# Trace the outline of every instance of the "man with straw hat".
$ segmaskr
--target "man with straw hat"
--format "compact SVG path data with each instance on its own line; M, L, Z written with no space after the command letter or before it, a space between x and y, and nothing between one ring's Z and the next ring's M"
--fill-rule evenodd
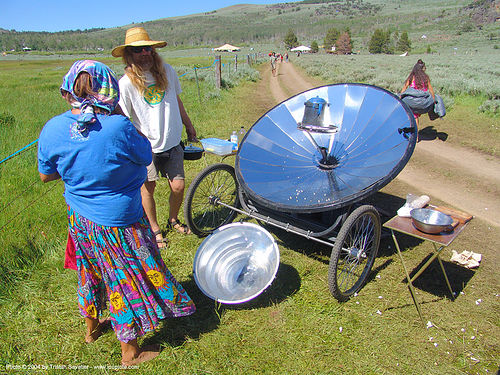
M153 230L156 236L159 247L165 247L166 243L162 235L157 219L154 193L156 182L161 174L168 179L170 187L168 229L175 229L181 233L190 234L190 229L179 221L178 215L183 199L185 185L183 159L183 150L180 144L183 124L189 140L196 140L196 132L179 96L181 92L180 82L174 69L168 64L164 63L155 49L166 46L167 42L151 40L144 27L135 27L127 30L124 44L113 49L111 54L115 57L122 57L125 64L125 75L119 80L120 94L120 106L137 128L150 139L153 152L153 162L148 167L148 177L141 189L142 203Z

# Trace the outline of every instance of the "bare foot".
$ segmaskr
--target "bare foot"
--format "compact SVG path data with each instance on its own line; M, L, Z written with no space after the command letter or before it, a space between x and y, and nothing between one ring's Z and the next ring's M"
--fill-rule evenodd
M91 332L87 332L86 336L85 337L85 342L88 343L92 343L96 341L107 329L111 328L111 320L107 319L99 319L99 322L95 328Z
M159 355L160 351L160 347L155 345L150 345L152 346L147 346L140 350L134 357L127 360L125 360L122 356L122 365L125 366L134 366L139 364L153 359Z

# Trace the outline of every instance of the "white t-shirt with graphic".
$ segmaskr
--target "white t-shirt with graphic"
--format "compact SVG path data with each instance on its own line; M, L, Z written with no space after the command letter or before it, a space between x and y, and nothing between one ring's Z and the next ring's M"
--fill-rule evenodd
M144 134L149 140L151 144L153 152L158 153L169 150L179 144L181 140L183 126L177 99L177 96L182 92L179 80L176 72L170 65L165 63L164 65L168 81L168 86L166 92L160 91L156 86L154 78L150 72L146 72L146 89L143 95L133 86L129 78L126 74L119 80L120 94L120 99L119 103L124 112L131 120L136 128Z

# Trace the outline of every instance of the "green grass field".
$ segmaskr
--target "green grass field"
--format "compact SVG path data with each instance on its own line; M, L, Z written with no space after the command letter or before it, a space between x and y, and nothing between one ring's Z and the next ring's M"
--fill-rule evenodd
M357 296L345 303L338 303L327 290L328 250L302 238L272 230L280 248L281 262L277 277L268 290L252 302L236 306L219 305L199 292L192 275L193 256L203 239L172 233L167 234L171 244L163 253L165 262L196 303L198 312L189 317L165 321L159 330L144 337L141 343L160 343L164 349L159 358L132 371L147 374L416 374L476 374L495 373L499 365L500 339L498 263L499 230L475 218L464 235L460 236L446 252L471 250L488 255L478 271L467 271L445 261L445 267L458 297L453 303L446 295L446 286L437 268L432 268L419 279L418 295L425 318L435 325L430 329L423 328L406 287L402 268L390 237L384 237L369 281ZM112 368L120 363L120 348L112 330L90 345L83 344L84 323L79 315L76 300L77 274L62 267L66 235L65 205L62 196L63 183L42 184L38 179L35 147L0 165L0 249L0 373L28 373L38 365L40 373L115 373ZM7 156L35 139L46 120L67 109L58 92L59 82L73 60L0 61L0 157ZM182 98L200 137L228 138L231 132L244 126L248 129L266 110L255 99L258 83L249 71L238 86L215 93L208 78L201 83L201 104L194 77L182 78ZM498 137L497 117L477 113L478 100L468 92L456 98L449 89L449 98L454 104L447 116L476 111L471 121L475 128L475 137L470 141L477 149L490 144L492 137ZM396 180L369 199L391 213L399 208L409 187ZM430 244L404 236L398 239L411 271L431 251ZM357 68L387 79L390 67L360 55ZM168 207L168 186L161 182L158 187L158 208L160 224L165 229ZM220 161L218 157L208 155L202 160L185 162L187 183L206 165ZM172 65L181 67L206 66L212 61L205 57L172 57L165 55ZM398 89L410 65L401 66L385 88ZM432 68L446 63L426 59L431 77L440 82ZM121 64L117 60L105 59L115 71L121 75ZM495 131L486 130L479 123L489 119ZM457 74L452 65L442 76ZM480 89L480 98L490 95ZM468 134L464 125L460 131Z

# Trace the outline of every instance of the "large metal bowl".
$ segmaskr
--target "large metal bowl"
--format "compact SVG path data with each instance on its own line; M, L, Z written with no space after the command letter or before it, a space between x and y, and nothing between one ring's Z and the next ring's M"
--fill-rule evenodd
M251 223L233 223L221 227L216 230L201 243L194 258L193 271L195 282L205 295L219 302L229 304L236 304L246 302L261 294L272 282L277 272L279 264L279 249L273 237L266 230L259 226Z
M424 208L419 208L411 210L410 212L414 226L419 230L426 233L432 234L436 234L440 233L444 231L449 231L453 229L451 225L453 220L450 216L436 210Z

